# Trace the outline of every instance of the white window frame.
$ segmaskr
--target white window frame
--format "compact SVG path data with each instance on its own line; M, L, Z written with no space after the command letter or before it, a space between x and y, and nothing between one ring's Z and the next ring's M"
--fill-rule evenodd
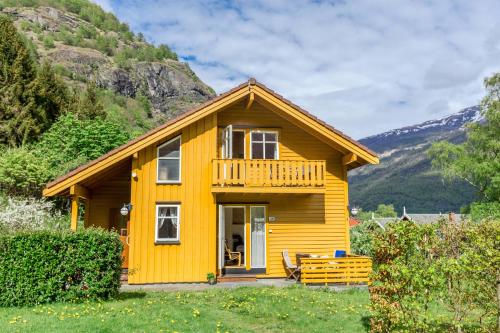
M155 243L179 243L180 241L180 230L181 222L180 224L181 214L181 205L179 204L156 204L156 211L155 216L156 214L155 223ZM177 233L176 238L159 238L158 236L159 222L159 212L160 208L173 208L173 207L177 208Z
M182 135L178 135L157 147L157 166L156 175L157 175L156 179L157 183L164 184L177 184L181 183L182 160ZM179 161L179 175L178 180L160 180L159 177L159 165L160 165L159 161L162 160L176 160L178 159ZM179 156L178 158L172 157L160 157L159 154L160 149L164 146L176 140L179 140Z
M263 141L261 142L257 141L258 143L262 143L263 145L263 159L265 159L265 142L266 144L265 137L265 133L271 133L276 134L276 142L275 140L276 145L276 149L277 155L275 159L268 159L271 160L279 160L279 153L280 155L279 148L279 131L273 130L251 130L250 133L250 159L254 159L253 156L253 145L254 141L252 137L252 133L263 133Z
M232 132L233 130L232 125L229 125L223 129L222 134L222 158L225 159L232 159Z

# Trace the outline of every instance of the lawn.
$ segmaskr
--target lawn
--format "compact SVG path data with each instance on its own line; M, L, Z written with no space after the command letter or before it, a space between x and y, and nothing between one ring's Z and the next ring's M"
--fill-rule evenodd
M203 291L181 292L122 292L116 300L104 302L89 302L78 304L53 304L22 308L0 308L0 325L2 332L363 332L367 332L369 295L366 290L351 290L340 292L296 286L287 288L261 287L243 287L235 289L210 289Z

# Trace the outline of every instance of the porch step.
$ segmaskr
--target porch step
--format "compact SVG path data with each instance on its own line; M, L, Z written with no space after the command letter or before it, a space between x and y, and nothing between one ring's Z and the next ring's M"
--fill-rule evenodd
M225 274L225 275L217 277L217 281L221 283L224 282L254 282L257 280L256 275L248 274Z

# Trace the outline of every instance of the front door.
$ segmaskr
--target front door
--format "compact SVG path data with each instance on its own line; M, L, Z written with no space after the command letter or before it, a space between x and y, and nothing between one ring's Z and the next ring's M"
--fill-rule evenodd
M266 206L250 206L250 221L251 243L250 245L251 249L251 268L266 268Z
M266 225L267 218L266 205L233 204L227 205L220 204L218 211L218 264L219 274L223 269L236 268L236 267L227 266L225 260L227 256L226 251L232 251L241 254L241 265L239 270L231 270L234 272L242 273L252 271L261 273L265 272L266 266L266 258L267 246L266 241L267 223ZM235 209L241 210L243 214L234 214ZM235 243L235 236L238 236L238 242ZM232 224L232 228L228 227L227 223ZM229 235L227 230L232 230Z
M122 264L122 268L128 269L129 257L129 238L130 226L130 222L128 219L126 223L126 228L121 228L120 231L120 239L122 243L123 247L122 254L123 260Z

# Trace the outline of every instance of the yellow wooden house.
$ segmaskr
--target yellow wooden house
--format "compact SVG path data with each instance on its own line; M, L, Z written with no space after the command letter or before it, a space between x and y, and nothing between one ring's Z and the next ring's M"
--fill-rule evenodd
M379 163L376 154L253 79L250 80L87 164L80 167L48 184L43 192L45 196L70 196L72 204L72 228L96 226L119 231L126 246L124 267L128 268L128 282L132 284L206 281L206 273L254 275L258 278L286 277L282 251L287 249L293 259L295 253L331 254L336 250L350 250L347 170L367 164ZM83 221L78 221L79 206L85 206Z

